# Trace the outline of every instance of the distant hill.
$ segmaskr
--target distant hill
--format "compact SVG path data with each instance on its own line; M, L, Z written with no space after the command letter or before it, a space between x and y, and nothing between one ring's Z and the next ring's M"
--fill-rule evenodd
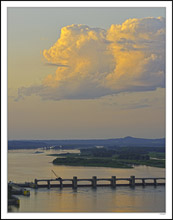
M56 146L56 149L62 148L67 149L84 148L96 146L114 147L114 146L131 147L129 146L142 147L165 147L165 138L155 139L136 138L128 136L123 138L107 139L98 139L78 140L24 140L12 140L8 141L8 149L34 149L41 148L45 147Z
M8 148L9 150L16 149L36 149L49 146L47 143L39 141L23 141L17 140L19 141L8 141Z

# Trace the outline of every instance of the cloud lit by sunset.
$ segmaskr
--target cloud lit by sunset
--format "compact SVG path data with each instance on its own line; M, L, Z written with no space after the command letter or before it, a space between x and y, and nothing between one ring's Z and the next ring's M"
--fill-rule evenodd
M165 71L165 20L162 16L157 18L150 17L146 18L140 19L135 18L126 20L123 24L112 24L108 30L97 28L92 28L86 25L78 24L74 24L66 26L61 29L61 35L55 44L49 49L43 51L43 56L48 64L57 65L56 72L52 72L42 80L42 84L28 87L19 88L18 93L18 98L35 94L40 96L44 99L56 100L67 99L89 99L101 97L106 95L115 94L122 92L151 91L159 87L164 87Z

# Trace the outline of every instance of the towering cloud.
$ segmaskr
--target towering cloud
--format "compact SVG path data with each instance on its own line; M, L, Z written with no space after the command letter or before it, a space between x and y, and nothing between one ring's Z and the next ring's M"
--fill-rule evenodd
M108 30L97 28L91 28L86 25L70 25L62 28L60 37L54 45L48 50L43 50L43 55L49 64L57 65L56 72L49 75L44 79L41 85L25 88L23 87L19 89L19 97L34 94L39 95L44 99L60 100L61 99L81 99L94 98L126 91L144 91L153 90L159 87L164 87L165 71L165 19L161 17L156 18L133 19L127 19L122 25L118 24L112 24Z

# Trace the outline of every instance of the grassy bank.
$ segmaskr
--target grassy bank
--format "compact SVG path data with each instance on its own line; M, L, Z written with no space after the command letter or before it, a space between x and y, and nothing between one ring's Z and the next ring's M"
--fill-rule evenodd
M161 160L156 160L152 159L148 160L125 160L111 159L99 158L95 159L91 158L86 159L86 158L75 157L69 156L71 157L67 157L63 158L59 157L53 160L53 164L58 165L78 166L87 166L100 167L104 167L123 168L133 168L133 165L143 165L150 166L154 167L165 168L165 161Z
M78 166L84 166L101 167L105 167L122 168L132 168L132 165L130 165L126 163L120 162L122 161L118 161L111 159L113 160L107 159L93 159L79 158L71 157L68 157L64 158L55 158L57 159L53 160L53 164L58 165Z
M53 159L53 164L61 165L76 166L85 166L102 167L125 168L133 168L134 165L143 165L162 168L165 168L165 155L164 148L154 148L124 147L116 147L113 149L103 148L99 149L95 147L92 148L82 149L81 148L81 153L75 153L53 154L49 154L49 156L54 156L58 157L54 160Z

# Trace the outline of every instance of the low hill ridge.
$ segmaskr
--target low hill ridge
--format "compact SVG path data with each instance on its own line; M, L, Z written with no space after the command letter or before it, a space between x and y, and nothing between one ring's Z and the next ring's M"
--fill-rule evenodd
M113 146L111 147L118 146L128 146L147 147L164 147L165 145L165 138L151 139L141 138L137 138L129 136L127 136L123 138L103 139L94 139L78 140L80 139L72 140L9 140L8 143L8 149L35 149L45 147L56 146L60 146L67 147L72 149L76 148L91 147L99 145L104 146Z

